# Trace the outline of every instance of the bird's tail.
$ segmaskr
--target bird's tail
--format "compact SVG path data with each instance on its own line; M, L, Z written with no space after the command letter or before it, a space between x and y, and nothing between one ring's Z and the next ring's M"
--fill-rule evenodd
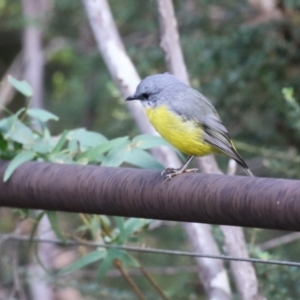
M255 177L244 160L238 153L233 144L231 140L230 142L232 146L231 151L232 152L229 156L235 160L243 169L247 175L251 177Z
M243 169L248 176L254 177L254 176L250 169L248 168L243 167Z

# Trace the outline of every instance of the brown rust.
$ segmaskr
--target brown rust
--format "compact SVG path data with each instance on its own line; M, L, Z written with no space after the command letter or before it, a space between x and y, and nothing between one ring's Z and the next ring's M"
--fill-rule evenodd
M0 182L0 206L78 212L113 215L192 222L290 230L296 231L300 230L300 182L295 180L244 177L201 174L184 174L176 177L169 181L164 181L159 171L121 168L52 164L48 163L28 162L18 168L7 183ZM0 162L0 176L3 177L7 162Z

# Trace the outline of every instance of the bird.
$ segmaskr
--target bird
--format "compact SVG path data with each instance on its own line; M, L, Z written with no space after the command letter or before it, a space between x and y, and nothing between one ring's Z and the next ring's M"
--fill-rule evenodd
M183 153L189 156L185 163L179 168L168 168L161 173L165 179L170 179L180 174L190 172L194 172L198 169L188 169L188 165L192 161L194 157L200 157L211 154L223 153L237 162L244 170L248 176L254 176L244 160L238 153L232 141L226 128L222 122L215 108L207 98L197 90L187 85L181 81L175 76L169 73L149 75L139 83L134 94L126 98L126 101L140 100L145 110L147 116L150 122L159 134L172 145Z

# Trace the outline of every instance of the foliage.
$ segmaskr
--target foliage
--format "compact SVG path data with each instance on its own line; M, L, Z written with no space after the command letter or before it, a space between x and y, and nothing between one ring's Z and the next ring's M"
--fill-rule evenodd
M47 122L51 120L58 120L57 116L43 109L23 108L0 121L1 152L0 153L1 157L7 159L12 159L4 175L4 181L7 181L15 169L22 163L35 159L41 161L61 163L98 164L117 167L124 163L126 163L140 167L162 169L162 165L157 162L146 150L153 147L166 146L170 145L160 137L156 137L145 135L140 135L131 140L127 137L118 138L109 140L100 133L89 131L83 128L73 130L65 131L57 137L52 136L47 126ZM10 76L9 81L16 89L26 96L32 95L31 89L27 82L17 80ZM32 129L25 121L31 122Z
M287 299L297 299L300 291L297 283L300 279L299 269L295 267L279 266L266 265L262 264L256 264L256 270L258 277L269 283L264 286L264 291L268 298L276 300ZM256 257L264 259L279 259L279 254L262 251L258 248L254 248L249 252ZM278 282L282 283L279 286Z
M146 150L155 147L170 145L158 136L140 135L131 140L127 136L110 140L100 133L89 131L83 128L65 131L58 136L52 136L46 122L53 120L58 121L57 116L43 109L23 108L15 113L1 120L0 125L1 148L0 159L11 159L5 172L3 180L7 181L21 164L33 160L57 163L88 164L94 164L117 167L125 163L140 167L162 169L162 165L157 162ZM143 219L115 217L112 220L105 216L97 215L90 216L80 214L83 224L77 232L88 234L96 241L110 244L123 245L129 242L137 242L135 234L147 226L152 221ZM140 267L139 263L126 251L118 249L112 249L104 250L100 248L85 255L71 265L60 271L61 275L80 269L92 263L100 263L97 277L99 281L104 278L111 265L118 262L121 268L127 266ZM28 97L32 96L32 91L30 86L27 82L18 80L10 76L9 81L16 90ZM59 226L56 212L47 210L46 214L57 237L62 240L67 239ZM35 218L35 224L31 233L32 238L45 212L41 212ZM29 216L28 210L23 216Z
M288 113L290 124L290 126L296 129L300 132L300 120L299 122L300 116L300 106L296 100L294 96L294 92L293 88L283 88L282 91L283 94L289 109Z

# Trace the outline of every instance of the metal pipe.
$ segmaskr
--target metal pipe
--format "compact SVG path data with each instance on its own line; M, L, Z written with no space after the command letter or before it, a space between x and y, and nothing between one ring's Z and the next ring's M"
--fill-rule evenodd
M35 162L29 162L20 166L6 183L0 180L0 206L88 213L144 218L241 226L300 231L300 182L295 180L216 175L200 174L184 174L167 181L163 180L159 171L136 169L100 167L95 166L65 165ZM2 177L8 162L0 162L0 179Z

